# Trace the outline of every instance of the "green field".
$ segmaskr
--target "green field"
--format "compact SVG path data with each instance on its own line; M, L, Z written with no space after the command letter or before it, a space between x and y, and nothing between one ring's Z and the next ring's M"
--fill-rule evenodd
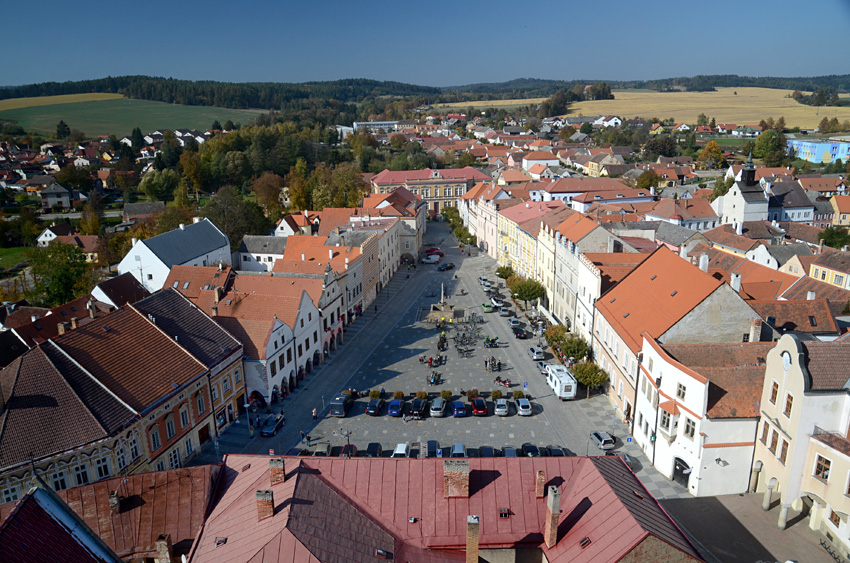
M120 138L129 134L136 125L145 133L160 129L172 129L181 128L207 130L216 119L223 123L229 120L246 125L262 110L240 110L201 106L187 106L140 100L122 99L69 103L12 109L0 112L0 120L15 120L26 130L49 134L55 133L57 123L62 119L73 129L79 129L89 137L112 134Z
M0 270L11 268L25 260L24 254L32 249L28 247L14 247L10 248L0 248Z

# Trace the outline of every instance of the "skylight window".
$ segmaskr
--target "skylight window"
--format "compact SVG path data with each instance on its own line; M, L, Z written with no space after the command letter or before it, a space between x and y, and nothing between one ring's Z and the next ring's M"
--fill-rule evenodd
M678 292L679 291L675 290L671 293L671 296L675 296Z
M190 283L189 281L186 281L183 286L183 290L185 290L189 287Z
M816 327L817 326L817 322L815 317L813 316L809 316L808 318L810 323L812 327Z
M657 275L653 275L651 278L651 280L655 280L657 277Z

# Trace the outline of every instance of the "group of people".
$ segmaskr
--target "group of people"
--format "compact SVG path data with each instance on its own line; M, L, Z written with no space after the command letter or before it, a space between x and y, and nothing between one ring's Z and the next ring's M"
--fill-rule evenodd
M485 370L490 371L501 371L501 360L496 360L492 355L489 359L486 357L484 361L485 365Z

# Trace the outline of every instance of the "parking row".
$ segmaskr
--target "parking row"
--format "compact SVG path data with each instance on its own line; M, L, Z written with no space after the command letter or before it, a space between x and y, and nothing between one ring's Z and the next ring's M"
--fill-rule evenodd
M505 398L496 398L489 402L482 397L467 393L468 403L461 400L453 400L442 396L430 400L426 398L417 398L409 402L404 399L394 399L386 401L382 398L372 398L365 408L365 414L372 416L381 416L386 413L389 417L399 417L406 419L420 420L428 416L435 418L453 417L458 418L469 416L470 412L473 416L488 416L492 413L498 416L510 416L513 412L520 416L531 416L534 412L531 402L526 397L518 396L511 401ZM342 416L347 415L349 411L343 411L335 413L332 410L331 415Z

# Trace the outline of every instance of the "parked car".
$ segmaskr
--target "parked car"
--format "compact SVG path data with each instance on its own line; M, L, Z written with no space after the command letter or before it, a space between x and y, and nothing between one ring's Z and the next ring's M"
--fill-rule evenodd
M405 401L400 399L393 399L389 404L388 412L389 416L398 417L402 417L403 413Z
M342 449L341 453L340 453L339 457L358 457L358 449L355 445L351 444L346 444Z
M454 269L455 265L452 263L446 263L441 265L437 268L438 270L439 271L445 271L449 270Z
M432 247L425 250L425 253L428 254L435 252L442 252L440 248L438 247Z
M484 313L491 313L493 312L493 308L492 304L488 303L484 303L481 305Z
M354 404L354 400L351 394L347 393L340 393L332 398L329 404L329 416L345 417Z
M436 255L426 255L421 261L422 264L434 264L439 263L440 259L440 256Z
M528 416L532 415L532 409L531 404L529 400L525 398L520 398L516 400L517 415L522 416Z
M502 307L505 303L500 299L494 296L492 297L491 298L491 303L496 307Z
M456 401L452 403L452 412L454 417L466 417L467 415L466 405L460 401Z
M526 443L522 445L522 452L523 456L530 457L540 457L540 451L538 447L530 443Z
M369 443L363 455L365 457L381 457L383 452L382 444L375 442L373 443Z
M479 457L484 458L489 458L498 457L499 451L491 446L481 446L479 449Z
M490 282L486 281L485 280L482 284L483 289L486 291L490 290L492 286Z
M508 323L510 327L517 327L520 325L520 321L516 318L512 318L508 320Z
M312 455L319 457L329 457L331 448L330 443L326 442L316 442L310 449Z
M545 356L543 351L537 347L532 347L528 349L529 356L535 361L539 360L543 360Z
M495 404L494 411L496 416L508 416L509 412L508 402L507 399L496 399Z
M566 455L563 449L559 447L550 445L545 448L548 450L549 456L554 457L565 457Z
M260 432L261 436L268 437L275 436L277 431L281 429L285 423L284 416L281 414L269 416L262 424Z
M455 443L452 447L450 458L462 458L466 457L466 451L462 443Z
M385 403L384 399L379 398L377 399L372 399L368 404L366 408L366 413L373 416L377 416L381 414Z
M446 400L440 397L439 397L434 399L434 400L431 404L429 413L431 417L444 417L446 413L447 404L448 404Z
M426 446L426 457L431 458L442 457L441 453L442 453L439 442L435 440L428 440Z
M604 450L608 450L612 449L616 446L616 442L614 437L607 432L599 431L591 431L590 436L591 440L596 444L598 448Z
M544 375L548 373L547 366L551 365L546 362L542 361L537 361L536 364L540 372Z
M506 446L502 448L503 456L504 457L518 457L517 454L517 450L515 447L511 446Z
M425 417L425 415L428 409L428 401L421 399L415 399L411 404L410 413L414 420L420 420Z
M480 277L479 276L478 281L482 286L485 282L486 283L489 281L484 277Z
M620 457L627 466L631 469L633 469L632 462L629 455L624 452L607 450L605 453L606 456L613 456Z
M502 317L508 317L512 314L511 313L510 309L506 306L504 305L500 307L499 314Z
M519 327L512 327L512 331L516 339L526 339L528 338L528 334L523 328Z
M393 458L405 458L409 457L410 453L410 449L408 443L399 443L395 448L391 456Z
M488 410L486 402L483 398L477 397L472 400L472 409L473 415L478 416L488 416Z
M429 256L437 256L441 257L444 256L444 252L440 250L436 250L426 251L426 255Z
M472 447L466 449L466 457L471 458L476 458L480 457L478 448Z

